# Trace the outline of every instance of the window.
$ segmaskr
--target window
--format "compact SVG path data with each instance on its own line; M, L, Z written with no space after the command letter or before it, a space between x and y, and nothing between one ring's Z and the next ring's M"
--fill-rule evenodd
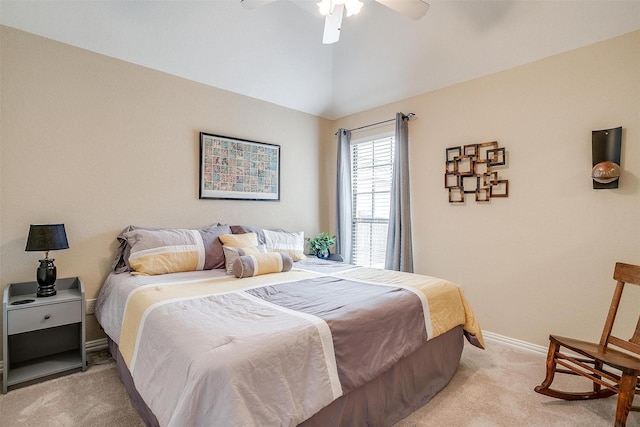
M353 238L352 261L355 265L384 268L389 217L390 207L390 197L394 151L394 136L359 142L352 142L351 147L352 171L352 234Z

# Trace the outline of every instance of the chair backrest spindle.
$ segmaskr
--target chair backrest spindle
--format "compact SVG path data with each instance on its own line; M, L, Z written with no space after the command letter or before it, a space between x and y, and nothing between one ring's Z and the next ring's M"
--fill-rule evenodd
M635 331L630 341L636 344L640 345L640 316L639 316Z
M600 346L606 347L610 344L626 350L640 355L640 315L634 332L631 338L627 340L611 335L614 323L624 288L625 284L636 285L640 285L640 267L638 266L621 263L616 263L613 278L618 281L616 287L600 342Z

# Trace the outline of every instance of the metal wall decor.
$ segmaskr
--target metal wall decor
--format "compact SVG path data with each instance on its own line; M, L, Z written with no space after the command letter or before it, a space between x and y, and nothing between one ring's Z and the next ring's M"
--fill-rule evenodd
M620 173L622 127L617 128L592 131L592 155L593 163L592 176L594 189L613 189L618 188Z
M504 147L499 147L497 141L476 144L472 144L447 148L444 179L444 185L448 192L448 199L450 203L465 203L465 194L474 194L475 202L489 202L491 198L500 197L508 197L508 180L499 178L498 172L494 169L506 166L506 153Z

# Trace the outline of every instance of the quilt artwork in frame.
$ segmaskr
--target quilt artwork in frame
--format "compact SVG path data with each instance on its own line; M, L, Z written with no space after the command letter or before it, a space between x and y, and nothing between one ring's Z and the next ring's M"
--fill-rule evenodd
M224 199L280 201L280 145L257 142L200 132L200 178L199 199Z

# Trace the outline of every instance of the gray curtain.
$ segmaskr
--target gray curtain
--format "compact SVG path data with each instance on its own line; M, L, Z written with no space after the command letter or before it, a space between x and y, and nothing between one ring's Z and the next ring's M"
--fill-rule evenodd
M350 144L351 132L344 129L338 129L337 171L336 206L337 217L336 220L336 248L338 253L342 255L345 263L352 263L352 202Z
M392 174L391 203L385 263L385 268L391 270L413 272L413 266L411 232L410 198L409 177L408 132L408 118L401 113L396 113L395 145L395 156Z

